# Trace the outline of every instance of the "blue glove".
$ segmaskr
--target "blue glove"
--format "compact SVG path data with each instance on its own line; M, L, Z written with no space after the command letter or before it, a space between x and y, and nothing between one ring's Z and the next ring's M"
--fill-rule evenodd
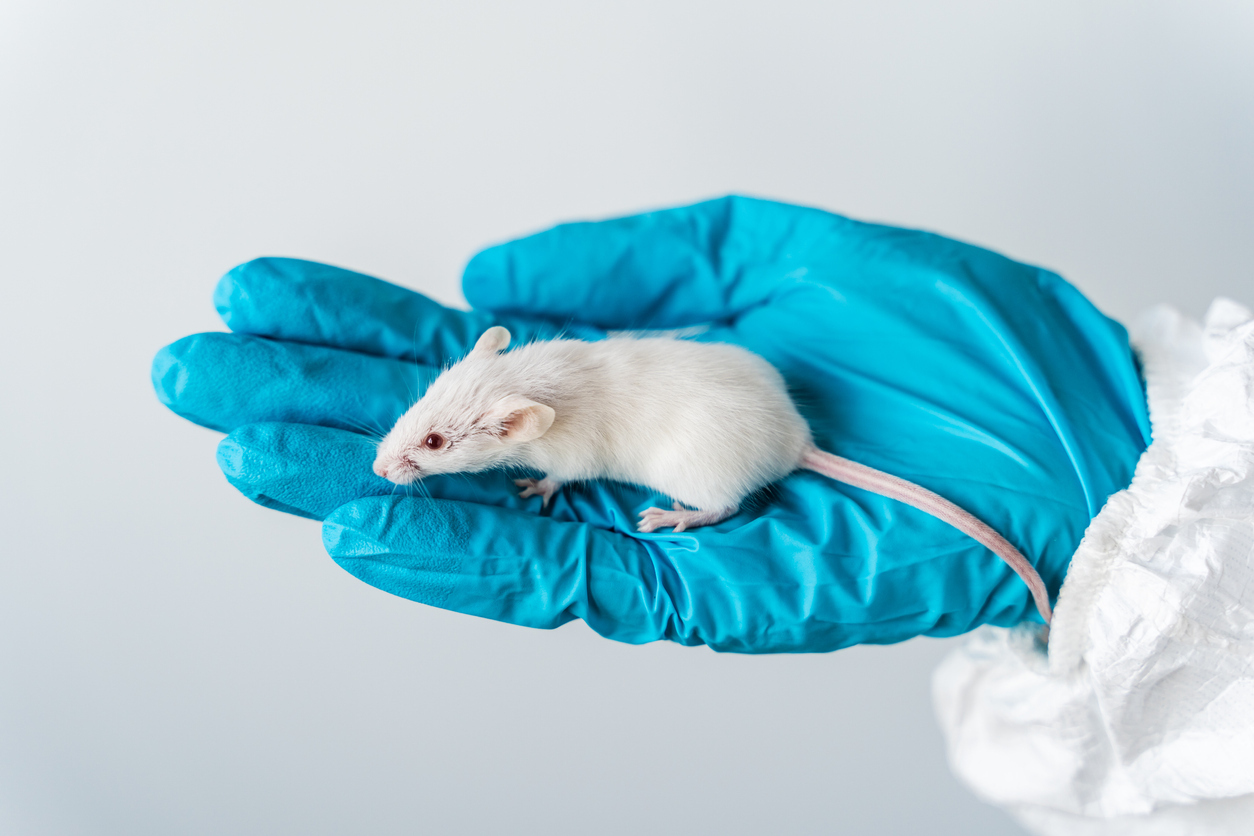
M544 511L538 499L521 500L506 472L428 478L409 496L372 473L373 445L445 363L463 356L486 327L503 323L518 342L564 335L597 340L609 329L694 329L697 339L737 343L765 357L783 373L822 448L919 483L984 519L1032 560L1055 596L1082 533L1110 494L1126 486L1150 436L1145 400L1125 331L1054 274L936 235L861 223L813 209L735 197L610 221L566 225L480 252L466 268L463 287L473 311L450 310L408 290L335 267L288 259L260 259L233 269L217 286L216 306L233 333L194 334L160 351L152 379L162 402L191 421L226 432L218 462L233 486L262 505L324 521L324 545L340 566L371 585L414 601L511 623L550 629L578 617L603 636L633 644L662 639L738 652L826 651L855 644L959 634L985 623L1008 625L1036 617L1026 586L994 554L940 521L902 504L804 472L793 474L722 524L692 532L638 534L637 512L667 499L637 487L606 483L565 486Z

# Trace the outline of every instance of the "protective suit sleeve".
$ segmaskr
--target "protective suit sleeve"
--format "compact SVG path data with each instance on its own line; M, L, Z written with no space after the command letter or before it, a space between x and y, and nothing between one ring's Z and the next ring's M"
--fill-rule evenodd
M1026 632L985 627L972 634L939 668L934 679L935 702L955 771L980 795L1015 812L1028 827L1041 834L1129 833L1217 834L1254 832L1254 398L1254 316L1234 301L1217 300L1202 327L1164 306L1143 316L1134 332L1147 379L1153 438L1128 488L1114 495L1088 528L1060 594L1047 657Z

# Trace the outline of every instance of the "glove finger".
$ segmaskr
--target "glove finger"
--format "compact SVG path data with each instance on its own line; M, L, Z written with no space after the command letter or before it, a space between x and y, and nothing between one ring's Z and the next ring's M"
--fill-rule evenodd
M417 495L536 510L539 500L520 498L511 475L499 470L482 473L430 476L415 485L400 487L375 475L371 466L375 456L375 440L354 432L329 427L286 423L257 423L237 427L218 444L217 461L228 481L246 497L266 507L322 521L338 507L360 498ZM570 503L554 501L551 507L569 517Z
M179 415L200 425L224 431L249 423L276 422L316 424L383 436L436 375L435 369L413 363L324 347L269 340L252 336L212 332L188 336L159 351L152 365L152 382L160 400Z
M649 543L581 523L561 522L510 509L434 499L365 498L337 509L324 521L323 538L328 553L349 573L375 587L410 600L471 615L536 628L554 628L577 617L600 634L619 641L641 643L679 635L675 592L682 596L682 587L675 587L672 570Z
M746 198L730 197L689 206L598 222L571 223L484 250L470 261L463 276L463 292L472 306L506 314L538 316L560 321L580 321L607 328L630 329L669 328L728 319L765 302L777 288L780 279L803 264L809 243L840 233L847 235L864 226L822 211Z
M560 325L531 317L495 315L486 311L464 311L446 307L419 293L367 275L321 263L296 259L268 257L251 260L228 271L219 282L214 293L215 307L231 331L297 342L330 346L375 355L440 365L463 357L488 327L504 324L517 342L551 339L562 333L593 339L603 336L598 330L577 327L562 329Z

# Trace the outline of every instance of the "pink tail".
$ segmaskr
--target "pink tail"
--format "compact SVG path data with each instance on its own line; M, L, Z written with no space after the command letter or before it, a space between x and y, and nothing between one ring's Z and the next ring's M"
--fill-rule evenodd
M991 527L942 497L916 484L844 458L811 447L802 458L801 466L840 482L900 501L934 516L968 535L1001 557L1027 584L1038 610L1048 626L1053 617L1046 588L1042 578L1024 556Z

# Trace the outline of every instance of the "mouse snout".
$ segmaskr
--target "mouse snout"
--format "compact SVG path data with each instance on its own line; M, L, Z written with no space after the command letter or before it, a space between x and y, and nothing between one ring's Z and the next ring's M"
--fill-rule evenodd
M412 481L421 477L421 469L409 461L402 459L396 459L386 460L381 458L374 461L373 472L380 477L399 483Z

